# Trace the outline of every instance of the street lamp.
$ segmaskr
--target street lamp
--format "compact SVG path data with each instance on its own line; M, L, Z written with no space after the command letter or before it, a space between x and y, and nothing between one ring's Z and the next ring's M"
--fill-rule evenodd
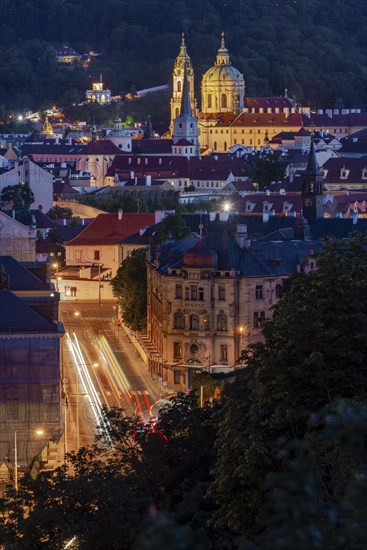
M21 430L15 430L14 433L14 487L17 492L18 490L18 461L17 442L17 433L20 432L29 433L33 433L33 430L19 429ZM41 429L39 429L34 431L35 434L40 436L44 434L44 431Z

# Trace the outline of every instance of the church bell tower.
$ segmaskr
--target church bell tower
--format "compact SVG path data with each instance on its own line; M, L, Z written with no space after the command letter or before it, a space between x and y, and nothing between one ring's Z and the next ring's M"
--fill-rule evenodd
M182 32L182 40L179 54L176 59L173 71L172 96L170 104L171 110L171 116L170 131L173 132L173 121L180 113L183 90L184 74L186 68L186 73L192 114L197 115L197 103L194 94L194 74L191 60L187 53L184 35Z
M323 190L322 175L317 162L315 151L314 141L312 140L306 169L301 176L301 186L302 200L303 216L305 217L309 224L315 223L318 219L323 218Z

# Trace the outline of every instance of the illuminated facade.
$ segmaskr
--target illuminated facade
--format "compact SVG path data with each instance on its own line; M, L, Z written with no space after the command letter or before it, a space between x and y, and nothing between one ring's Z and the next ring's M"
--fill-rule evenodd
M185 43L184 34L182 34L182 41L179 54L176 59L173 71L172 96L170 104L171 116L171 120L170 129L172 134L173 128L173 120L179 115L180 111L182 98L184 77L184 73L186 68L187 81L190 99L191 111L195 116L197 113L197 102L194 95L194 73L191 60L187 52Z
M222 33L221 45L218 51L215 64L203 76L201 87L201 96L202 102L201 109L203 113L239 113L243 110L244 103L245 85L243 75L235 68L231 64L228 51L225 46L224 33Z
M111 90L103 88L102 75L100 75L100 81L98 82L92 83L92 90L86 90L86 98L88 102L96 102L103 105L111 102Z

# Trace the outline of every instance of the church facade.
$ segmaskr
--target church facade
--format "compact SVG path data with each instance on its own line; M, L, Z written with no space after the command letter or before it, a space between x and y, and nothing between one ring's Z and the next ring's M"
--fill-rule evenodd
M187 76L187 83L190 99L191 113L198 118L198 135L201 147L220 152L224 152L234 145L242 145L246 147L259 148L267 145L275 135L282 131L295 132L299 131L302 126L302 117L296 110L293 100L289 98L286 90L284 98L260 98L245 100L245 81L243 75L231 63L229 53L225 45L224 33L222 33L220 46L213 66L207 70L203 76L201 84L201 111L198 111L194 88L194 72L191 60L187 52L185 41L183 35L179 54L174 64L171 106L171 116L170 133L173 134L175 119L179 116L183 93L183 83L185 71Z

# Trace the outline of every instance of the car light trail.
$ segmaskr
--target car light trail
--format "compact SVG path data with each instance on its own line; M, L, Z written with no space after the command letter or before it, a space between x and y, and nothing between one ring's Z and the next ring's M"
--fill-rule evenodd
M117 358L110 345L104 336L100 334L100 346L102 353L104 352L107 357L106 363L111 367L114 375L122 385L130 401L133 398L130 389L130 385L123 371Z
M87 365L81 350L78 338L75 333L73 333L73 340L67 331L67 342L84 392L88 400L95 419L96 423L108 435L109 429L102 410L103 406L101 401L95 388L92 380L88 371Z

